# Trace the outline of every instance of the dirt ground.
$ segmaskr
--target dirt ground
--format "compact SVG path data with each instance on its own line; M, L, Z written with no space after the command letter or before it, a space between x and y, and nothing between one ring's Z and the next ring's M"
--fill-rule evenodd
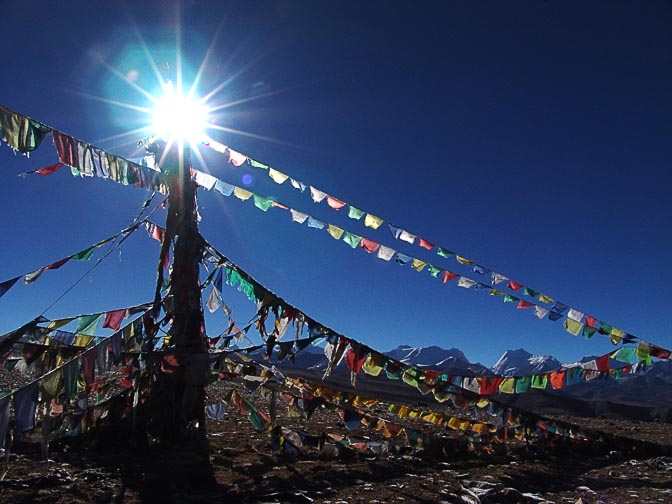
M304 447L300 454L273 454L269 431L258 432L235 407L228 407L224 419L208 421L207 449L196 453L188 446L171 450L135 447L116 430L99 429L83 436L51 443L49 460L43 460L37 446L27 445L9 455L7 469L0 484L0 502L23 503L157 502L326 503L525 503L544 502L593 504L672 503L672 424L571 417L562 418L580 426L621 437L617 447L605 443L598 448L575 443L558 446L528 446L515 442L497 454L447 453L440 455L407 449L394 454L376 456L336 447L332 441L342 434L355 441L385 441L377 431L361 427L349 432L334 409L321 408L308 420L289 417L285 408L278 408L277 423L316 435L331 434L321 449ZM209 389L209 401L222 397L232 385L220 383ZM408 424L424 430L436 427L404 418ZM256 394L253 401L262 409L269 404ZM376 408L383 416L386 404Z

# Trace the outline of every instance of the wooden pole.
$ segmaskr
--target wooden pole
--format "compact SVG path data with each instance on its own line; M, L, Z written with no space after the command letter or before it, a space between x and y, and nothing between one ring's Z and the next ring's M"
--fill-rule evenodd
M153 145L156 160L169 185L168 211L164 246L173 243L173 259L170 274L170 287L164 306L172 321L167 340L167 348L174 349L174 360L170 363L178 365L169 373L161 370L161 365L154 366L157 370L150 398L153 405L150 417L160 416L152 421L159 430L159 442L172 444L183 440L198 427L198 433L205 438L205 383L208 366L208 347L203 331L204 323L199 280L200 263L203 255L203 245L198 231L196 185L191 179L189 148L175 143L167 145L157 140ZM166 406L173 411L165 411ZM168 249L161 249L164 254Z

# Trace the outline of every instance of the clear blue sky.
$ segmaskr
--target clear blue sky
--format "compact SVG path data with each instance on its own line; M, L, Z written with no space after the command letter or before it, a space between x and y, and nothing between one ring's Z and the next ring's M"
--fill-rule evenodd
M670 207L672 152L672 6L667 2L417 2L268 2L183 2L181 14L185 64L197 68L211 45L200 91L228 81L213 100L218 103L239 102L218 116L219 124L269 139L219 132L213 137L302 181L600 319L662 346L672 347L671 293L672 211ZM568 335L561 326L482 293L442 284L427 274L384 262L335 240L326 233L292 223L289 214L274 208L263 214L248 202L200 191L201 231L212 244L276 293L326 325L382 351L403 344L460 347L470 359L491 366L506 349L523 348L569 361L612 349L607 339L598 335L588 341ZM174 63L176 13L163 2L103 2L9 1L2 6L0 104L122 156L136 156L135 137L111 138L141 126L143 115L86 96L144 105L148 100L113 74L101 61L125 75L135 70L138 84L156 93L156 81L139 45L139 32L159 64ZM104 180L73 178L64 170L48 177L17 178L17 174L58 161L50 139L28 159L0 148L0 193L3 204L0 282L78 251L128 225L148 194ZM101 311L150 300L153 294L158 245L139 233L48 312L49 318ZM476 278L466 267L393 239L385 225L375 232L271 179L258 169L232 167L222 155L204 151L208 170L222 179L285 202L295 208L406 253ZM36 316L82 274L90 264L69 264L28 286L17 285L0 300L0 333ZM254 309L238 291L227 289L224 297L242 323ZM221 331L223 320L212 319L208 332Z

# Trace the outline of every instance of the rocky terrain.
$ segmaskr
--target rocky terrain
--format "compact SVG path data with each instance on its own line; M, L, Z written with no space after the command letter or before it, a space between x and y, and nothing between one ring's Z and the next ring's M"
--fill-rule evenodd
M362 427L349 431L336 410L321 407L308 420L292 416L286 408L278 407L276 424L323 439L318 447L307 443L292 453L277 453L268 430L258 432L238 409L229 405L223 418L208 421L207 450L200 455L187 445L170 451L156 447L142 449L130 442L123 429L99 428L85 435L52 442L48 461L41 458L38 446L26 442L6 458L7 466L0 484L0 503L170 502L361 503L535 503L540 502L598 504L663 503L672 501L672 426L667 423L576 415L570 410L579 404L548 394L548 409L554 400L556 417L604 435L604 442L559 444L511 442L492 453L473 453L465 450L443 451L401 449L384 454L359 451L341 441L379 443L387 441L380 432ZM359 393L370 393L398 403L417 404L423 396L408 387L395 387L386 382L362 379L357 384ZM243 385L220 381L208 388L208 403L223 399L233 389L245 393ZM352 390L345 375L335 375L326 382L331 387ZM406 418L402 423L429 432L446 429ZM259 408L268 412L269 402L258 391L251 396ZM433 403L422 408L450 413L450 407ZM376 414L386 416L386 402L376 405ZM308 370L301 373L313 378L317 377Z

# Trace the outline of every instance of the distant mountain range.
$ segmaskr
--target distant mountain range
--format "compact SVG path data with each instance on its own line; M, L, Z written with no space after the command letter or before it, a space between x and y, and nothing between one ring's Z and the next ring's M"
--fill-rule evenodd
M564 365L551 355L535 355L523 349L507 350L491 368L479 363L471 363L462 351L456 348L445 349L438 346L414 347L402 345L385 353L385 354L408 365L454 374L468 373L482 375L493 375L518 376L543 373L558 369ZM672 407L672 361L659 361L640 373L617 380L605 376L592 381L581 383L556 391L549 390L543 393L551 397L573 399L586 402L608 402L653 407L659 406ZM293 367L322 373L328 364L322 347L311 346L297 354L293 366L286 361L279 363L273 359L270 361L285 367ZM335 372L348 370L342 362ZM583 361L590 360L595 357L586 357Z

